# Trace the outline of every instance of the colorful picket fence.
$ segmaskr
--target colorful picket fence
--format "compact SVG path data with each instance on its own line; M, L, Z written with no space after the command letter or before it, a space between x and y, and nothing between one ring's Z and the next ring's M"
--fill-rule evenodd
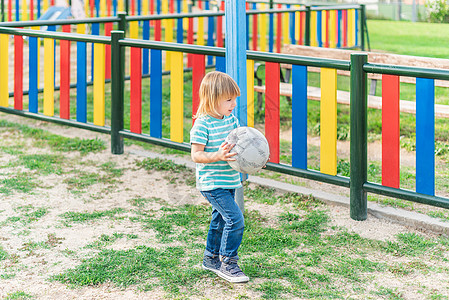
M87 0L83 1L84 7L84 13L86 18L111 16L115 16L120 12L126 12L130 15L149 15L165 13L187 13L193 10L210 10L210 2L202 0L193 1L183 0L104 0ZM48 9L56 4L55 0L2 0L4 9L2 13L5 16L4 21L21 21L36 20L40 18Z
M434 79L424 78L416 78L416 192L429 195L435 195L435 88ZM384 74L382 77L382 162L382 185L394 188L400 188L400 138L399 97L400 93L399 76Z
M187 134L193 121L189 121L198 106L198 90L201 80L208 70L208 57L213 57L216 70L225 71L224 48L210 47L134 39L119 40L118 45L112 48L110 36L84 34L85 24L77 24L77 34L68 33L73 29L67 24L62 27L63 32L57 32L50 26L48 31L0 28L0 111L19 114L102 132L113 133L129 138L135 138L179 149L189 150ZM357 67L348 61L327 60L247 51L247 124L255 127L254 80L254 62L266 64L264 132L269 142L271 155L269 169L351 188L355 183L337 174L337 70L350 71L361 83L367 72L383 74L383 129L382 140L384 156L382 163L382 184L364 182L360 185L363 190L449 208L449 200L435 195L434 116L434 79L449 80L449 75L439 70L425 72L404 70L394 65L389 72L387 67L367 64L357 73L352 69ZM399 76L417 76L416 157L416 192L404 191L399 187ZM320 144L320 171L309 169L307 146L307 81L309 67L321 67ZM282 147L279 134L281 102L280 91L280 64L292 64L292 128L291 163L282 160ZM366 83L354 89L360 94L354 96L358 105L351 104L351 109L362 108L354 114L362 118L366 107ZM186 108L187 99L183 89L190 57L191 64L192 91L190 108ZM123 110L121 125L112 125L118 121L110 118L107 109L118 101ZM9 67L10 36L14 36L14 72L10 74ZM119 93L109 84L106 60L109 55L109 61L117 61L108 68L111 79L119 82ZM147 50L149 55L150 76L143 76L143 55ZM137 36L137 21L130 20L130 36ZM39 39L43 39L43 62L39 62ZM131 55L124 60L116 55L123 50ZM94 60L90 61L87 51L89 44L94 54ZM170 99L163 99L164 88L170 90ZM29 52L28 65L23 59L24 48ZM129 85L125 83L126 71L129 70ZM28 83L24 79L24 70L29 72ZM28 50L25 45L23 35L28 37ZM76 70L74 75L74 60L73 53L76 57ZM87 74L93 74L90 83ZM11 89L7 82L14 82ZM111 92L111 98L105 96ZM351 157L351 169L354 164Z

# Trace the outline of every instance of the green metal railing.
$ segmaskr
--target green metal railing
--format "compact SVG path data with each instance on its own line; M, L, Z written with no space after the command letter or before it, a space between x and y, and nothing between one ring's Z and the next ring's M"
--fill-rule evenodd
M392 74L396 75L449 80L449 71L430 69L394 66L368 63L366 54L352 54L350 61L314 58L283 54L265 53L253 51L247 51L247 58L251 60L346 70L351 72L350 95L350 151L350 177L328 175L312 170L295 168L289 165L268 163L267 169L278 172L349 188L350 192L350 217L356 220L365 220L367 216L367 193L374 193L445 208L449 208L449 198L426 195L407 190L392 188L373 183L367 181L367 73ZM7 107L0 107L0 111L4 112L104 133L111 135L111 153L120 154L124 152L124 138L142 141L184 151L190 151L190 145L183 143L179 143L163 138L155 138L145 134L136 134L124 128L125 51L126 47L133 47L216 56L225 56L225 49L214 47L140 40L124 38L124 31L112 31L110 37L39 31L35 30L4 28L0 28L0 34L17 35L85 42L90 43L101 43L111 45L111 61L112 65L111 80L111 126L100 126L36 114L17 110Z

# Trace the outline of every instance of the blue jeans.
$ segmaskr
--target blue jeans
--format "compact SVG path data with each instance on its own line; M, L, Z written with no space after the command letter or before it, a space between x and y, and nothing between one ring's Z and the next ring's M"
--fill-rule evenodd
M244 218L242 213L235 200L235 189L216 189L209 191L201 191L201 193L211 204L213 208L211 221L208 234L205 255L207 256L214 257L219 255L222 256L222 260L227 260L226 258L238 259L237 252L242 240L244 228Z

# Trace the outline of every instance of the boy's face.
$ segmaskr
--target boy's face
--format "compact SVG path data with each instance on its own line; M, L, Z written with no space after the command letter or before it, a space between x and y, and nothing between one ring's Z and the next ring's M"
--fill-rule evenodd
M229 116L232 112L236 105L236 97L232 97L234 98L226 98L219 100L217 111L220 115L221 116Z

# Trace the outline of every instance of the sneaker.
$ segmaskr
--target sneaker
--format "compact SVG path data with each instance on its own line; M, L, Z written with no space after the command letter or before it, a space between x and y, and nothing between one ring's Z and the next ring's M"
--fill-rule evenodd
M207 256L205 255L203 259L203 261L202 268L216 273L220 269L221 263L221 262L218 256L214 257Z
M230 282L235 283L244 283L249 281L249 277L245 275L238 265L237 260L233 259L230 259L227 263L223 262L221 262L221 264L220 268L216 273L217 275Z

